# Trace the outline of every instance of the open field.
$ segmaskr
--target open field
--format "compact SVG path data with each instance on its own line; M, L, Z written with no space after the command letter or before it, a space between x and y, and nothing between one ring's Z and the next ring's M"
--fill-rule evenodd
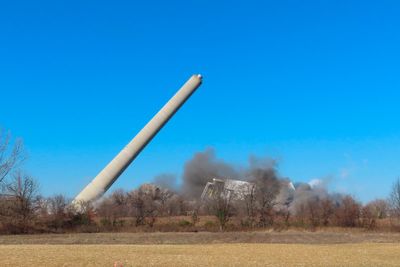
M0 245L0 266L113 266L117 262L123 264L118 266L399 266L400 260L400 244L393 244L362 243L358 244L311 245L301 244L221 244L199 245Z
M271 231L249 232L223 232L213 233L209 232L187 233L172 232L168 233L96 233L86 234L82 233L74 234L54 234L18 235L0 236L0 245L23 244L54 244L63 245L86 244L108 244L106 245L115 244L181 244L215 244L238 243L262 243L285 244L333 244L356 243L400 243L400 233L379 233L358 231L354 230L344 231L320 231L316 232L298 231L291 231L277 232Z
M310 232L295 231L277 232L271 232L236 232L214 233L205 232L195 233L133 233L55 234L8 236L0 236L0 266L113 266L117 262L123 264L118 266L290 266L400 266L400 233L377 233L352 231Z

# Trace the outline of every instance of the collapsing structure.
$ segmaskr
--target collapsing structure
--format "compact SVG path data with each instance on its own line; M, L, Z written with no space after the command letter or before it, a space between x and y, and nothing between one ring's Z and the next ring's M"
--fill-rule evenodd
M205 187L201 196L201 200L204 201L210 199L214 199L220 197L229 200L227 201L234 200L242 200L248 195L254 194L255 189L255 185L256 184L244 181L227 179L225 180L214 178L212 182L208 182Z
M256 194L257 187L255 183L239 180L226 179L222 179L214 178L212 182L208 182L205 186L201 196L201 201L214 200L220 198L224 199L228 202L236 200L245 200L249 196ZM277 205L285 206L289 204L293 199L293 194L295 193L296 189L292 182L285 180L281 180L280 183L281 187L278 195L277 196Z
M197 89L202 83L202 75L193 75L169 101L153 118L136 136L99 174L78 194L74 200L74 203L93 201L97 199L103 195L145 147L152 139Z

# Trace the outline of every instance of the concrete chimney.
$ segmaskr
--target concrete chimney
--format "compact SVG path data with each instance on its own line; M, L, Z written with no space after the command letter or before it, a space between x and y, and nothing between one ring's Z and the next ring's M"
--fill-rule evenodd
M74 199L74 203L93 201L101 197L111 186L124 171L145 147L187 100L196 90L201 85L202 79L202 75L193 75L167 103L148 123L124 149L123 149Z

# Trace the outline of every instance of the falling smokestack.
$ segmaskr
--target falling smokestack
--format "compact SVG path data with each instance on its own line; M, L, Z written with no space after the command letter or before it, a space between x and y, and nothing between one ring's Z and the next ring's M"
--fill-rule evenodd
M193 75L168 102L152 119L136 136L90 183L78 194L74 200L75 204L83 201L93 201L101 197L111 186L130 164L161 129L195 91L201 85L202 79L202 75Z

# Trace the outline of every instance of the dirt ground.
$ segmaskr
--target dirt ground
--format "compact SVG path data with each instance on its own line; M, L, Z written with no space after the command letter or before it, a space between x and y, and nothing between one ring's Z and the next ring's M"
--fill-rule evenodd
M400 266L400 244L357 243L357 244L335 244L327 245L293 244L231 244L187 245L0 245L0 266L351 266Z
M236 232L214 233L207 232L191 233L117 233L67 234L55 234L8 236L0 236L0 244L57 244L62 245L85 244L214 244L237 243L262 243L285 244L334 244L357 243L400 243L400 233L385 233L363 232L350 231L330 232L323 231L319 232L296 231L272 232Z
M315 232L287 231L285 232L244 232L210 233L206 232L196 233L110 233L88 234L54 234L14 236L0 236L0 266L141 266L400 266L400 234L396 233L346 232Z

